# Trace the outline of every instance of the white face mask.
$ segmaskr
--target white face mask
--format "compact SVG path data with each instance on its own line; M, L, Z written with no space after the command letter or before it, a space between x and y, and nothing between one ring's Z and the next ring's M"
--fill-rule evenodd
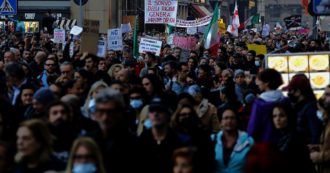
M316 113L319 120L320 119L322 121L324 121L323 112L322 112L318 110L317 111Z
M260 65L260 61L255 61L255 64L258 68Z

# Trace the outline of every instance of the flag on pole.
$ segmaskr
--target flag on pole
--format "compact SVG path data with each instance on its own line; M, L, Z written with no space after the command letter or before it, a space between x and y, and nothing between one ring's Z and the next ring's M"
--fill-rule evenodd
M308 12L309 0L301 0L301 3L304 9L305 14L306 14L310 13Z
M204 44L204 48L207 49L211 49L211 53L213 56L212 50L215 49L216 51L219 45L219 40L220 36L219 33L218 20L220 15L219 11L218 3L216 3L214 10L213 16L209 25L206 33L204 36L205 43Z
M252 25L257 24L259 23L260 15L258 14L251 16L244 22L244 27L247 27Z
M136 16L135 19L134 29L133 36L133 57L138 58L139 56L139 52L138 47L139 49L138 42L138 34L137 36L138 32L137 30L138 20L137 22L138 16Z
M229 25L227 31L233 35L236 36L238 36L238 29L240 26L239 15L238 10L237 1L235 1L235 7L233 16L231 25Z

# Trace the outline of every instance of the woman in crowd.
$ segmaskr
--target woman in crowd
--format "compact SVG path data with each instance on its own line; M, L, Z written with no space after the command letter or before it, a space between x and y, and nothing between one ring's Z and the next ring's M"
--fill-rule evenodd
M17 164L16 173L42 173L48 171L60 171L64 170L65 166L62 162L52 155L52 138L49 130L46 125L43 121L34 119L33 120L26 121L21 124L17 132L17 152L15 156L15 160Z
M212 165L214 157L214 152L212 149L213 145L209 136L207 132L203 128L197 114L194 109L192 105L183 105L179 107L174 113L171 118L171 125L172 129L176 132L182 142L185 146L196 147L198 156L204 159L198 163L204 168L204 172L212 172Z
M96 81L91 87L88 93L87 98L83 107L83 112L85 116L86 117L90 118L90 114L94 111L92 110L95 109L95 101L94 99L98 92L102 89L106 88L108 86L105 82L101 81Z
M257 142L269 142L276 141L275 136L276 136L274 131L273 124L271 116L274 106L279 103L287 104L291 104L288 98L284 97L283 93L279 90L277 90L279 86L283 83L281 75L279 72L273 69L266 69L259 73L256 80L256 83L262 93L260 95L254 102L251 113L247 131Z
M106 173L103 162L102 155L99 148L95 142L91 139L86 137L82 137L77 139L76 139L72 146L70 155L66 170L66 173Z
M28 84L26 84L21 87L21 92L18 97L19 99L17 103L16 104L17 111L19 112L19 115L23 115L25 111L26 111L28 107L32 105L33 97L34 94L36 90L35 86Z
M312 145L310 146L311 154L310 152L310 157L315 164L317 165L318 171L320 173L330 173L330 168L329 164L330 160L330 133L329 108L329 103L326 103L325 99L323 98L318 101L318 104L319 110L322 115L322 117L324 125L324 129L321 135L320 140L320 145ZM329 97L330 95L330 86L328 85L325 92L324 97Z
M280 104L275 106L272 113L272 117L275 130L279 131L279 140L275 143L277 146L280 152L283 156L287 163L287 167L286 168L287 172L305 172L314 173L315 171L313 164L309 157L309 152L306 141L304 139L303 135L295 129L296 121L296 116L295 112L291 106L292 105L282 105Z
M238 118L236 113L231 109L226 109L222 114L221 118L221 122L222 130L214 136L213 134L213 139L215 143L215 158L216 162L215 173L226 173L228 172L233 173L244 173L244 168L246 157L251 148L255 141L245 132L238 130Z

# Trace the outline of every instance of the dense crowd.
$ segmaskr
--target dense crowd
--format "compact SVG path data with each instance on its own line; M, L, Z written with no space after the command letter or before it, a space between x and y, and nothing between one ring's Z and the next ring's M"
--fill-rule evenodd
M32 35L19 33L1 33L0 82L0 173L34 173L55 172L78 173L124 173L133 172L156 173L266 173L279 172L330 173L330 84L320 99L316 99L309 80L304 74L296 74L284 89L289 93L286 97L279 88L284 84L281 75L277 70L265 68L265 56L247 48L247 43L266 44L268 52L276 53L295 52L309 52L329 50L329 44L325 34L321 31L317 40L311 40L306 36L293 32L273 33L263 38L258 32L248 31L235 38L226 32L221 38L221 44L215 55L209 50L204 50L200 45L196 51L190 51L189 57L181 58L182 48L167 45L164 39L161 53L158 57L151 53L144 53L137 57L133 56L132 40L128 35L124 41L125 45L122 51L108 50L105 59L80 50L80 40L70 37L64 45L54 44L49 34L40 32ZM70 45L74 43L74 54L70 56Z

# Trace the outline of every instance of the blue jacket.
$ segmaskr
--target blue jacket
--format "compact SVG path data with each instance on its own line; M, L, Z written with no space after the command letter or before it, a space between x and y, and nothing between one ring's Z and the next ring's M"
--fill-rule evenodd
M215 173L243 173L244 171L244 167L247 154L251 148L254 143L254 141L246 132L240 131L238 133L238 138L231 155L229 162L227 166L224 165L223 150L222 140L223 131L220 131L219 133L214 136L213 137L216 143L215 144L215 158L216 162Z

